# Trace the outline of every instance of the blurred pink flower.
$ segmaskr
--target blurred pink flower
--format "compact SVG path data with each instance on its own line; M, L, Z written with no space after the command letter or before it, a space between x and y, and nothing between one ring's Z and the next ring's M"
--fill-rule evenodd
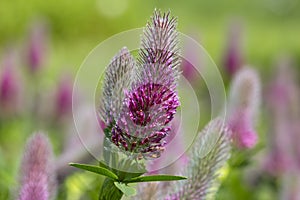
M258 139L257 134L253 127L252 121L250 118L248 113L246 112L241 111L241 112L234 113L232 117L229 121L228 127L230 128L233 134L232 137L234 142L237 147L242 148L253 148L257 142Z
M229 99L228 108L227 123L232 132L233 141L236 146L240 148L250 148L254 147L258 140L256 131L255 130L255 120L257 117L261 97L260 92L261 89L259 77L257 73L254 69L245 67L238 71L235 75L231 83Z
M20 96L21 88L21 81L16 70L15 56L13 52L9 52L5 55L3 63L3 67L1 71L0 72L0 104L1 110L5 111L6 114L10 113L14 113L18 110L19 104L18 106Z
M236 22L233 22L229 27L228 39L223 60L223 65L227 73L231 76L232 76L241 68L243 64L242 45L242 37L241 39L242 32L242 28L240 23Z
M74 172L74 169L69 167L68 163L73 162L89 162L94 161L94 158L102 155L103 147L101 144L103 143L104 135L100 129L99 125L97 121L95 121L95 113L89 111L93 110L95 105L80 105L74 109L75 115L79 116L79 120L76 120L76 127L74 123L67 123L68 127L66 129L64 136L63 145L63 149L57 158L55 162L55 166L57 174L59 181L63 181L68 175ZM101 132L101 134L98 133Z
M298 142L300 138L299 126L298 123L300 118L299 93L299 89L294 75L295 73L292 68L291 60L286 57L282 57L278 62L275 70L274 71L273 78L266 92L266 101L270 119L270 128L268 152L269 152L266 156L264 163L265 170L275 176L281 176L297 165L300 155Z
M274 176L282 175L285 172L292 166L292 160L290 160L289 156L285 154L283 150L278 147L278 144L276 147L272 147L272 149L267 156L265 160L264 166L263 166L266 171L270 174Z
M24 154L21 166L21 186L18 200L47 200L52 198L56 193L56 184L54 168L52 148L47 137L42 133L35 134L29 139L25 148Z
M32 73L36 73L43 65L45 61L48 39L48 32L45 23L41 22L36 22L33 26L30 32L27 50L26 55L27 53L27 60L29 67L29 68Z
M57 116L62 117L63 117L71 113L72 109L72 97L73 83L69 77L68 76L64 76L60 81L57 89L56 98L56 112Z

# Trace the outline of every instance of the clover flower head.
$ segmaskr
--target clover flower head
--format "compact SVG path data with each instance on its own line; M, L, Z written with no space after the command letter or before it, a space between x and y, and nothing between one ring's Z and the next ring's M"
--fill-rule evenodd
M176 18L170 17L170 13L163 14L159 11L155 11L153 17L144 30L139 55L137 63L126 48L117 54L107 69L104 84L101 112L102 118L109 130L107 136L112 142L121 149L126 152L136 153L146 158L157 158L164 149L165 142L164 138L168 135L170 130L169 123L174 117L176 110L179 105L179 100L176 89L179 74L178 69L180 63L177 46L178 44L176 28Z

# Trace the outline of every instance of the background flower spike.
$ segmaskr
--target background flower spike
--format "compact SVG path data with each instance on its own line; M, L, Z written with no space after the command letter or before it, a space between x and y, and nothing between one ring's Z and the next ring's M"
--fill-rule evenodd
M235 145L240 148L250 148L254 147L257 142L258 138L257 134L255 130L255 125L258 113L261 100L261 86L259 76L257 72L253 68L245 67L236 73L231 84L229 98L227 119L228 125L231 130L233 135L232 135Z
M56 180L54 168L53 164L53 154L51 145L48 140L47 136L40 132L38 132L31 137L28 141L24 151L23 159L21 165L21 169L20 190L18 200L50 200L55 198L56 192Z
M170 193L165 199L166 200L193 199L197 199L201 200L206 199L208 195L212 195L218 186L217 182L218 172L224 165L230 156L231 145L230 144L230 132L227 127L223 124L221 119L215 119L209 123L206 127L200 134L189 153L189 162L187 166L182 173L188 177L188 181L177 182L170 186L170 188L173 188ZM208 151L208 153L204 156L203 152ZM210 151L206 150L209 149Z

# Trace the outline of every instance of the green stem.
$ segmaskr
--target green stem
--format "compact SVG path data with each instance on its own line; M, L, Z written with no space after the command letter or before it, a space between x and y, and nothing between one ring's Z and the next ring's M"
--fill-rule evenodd
M122 198L123 194L114 184L114 181L112 179L106 178L103 183L100 192L99 196L99 200L120 200Z

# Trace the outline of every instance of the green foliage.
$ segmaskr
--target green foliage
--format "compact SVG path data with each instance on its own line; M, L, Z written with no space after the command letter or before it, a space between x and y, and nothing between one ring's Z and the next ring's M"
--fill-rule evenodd
M135 188L132 187L127 185L124 183L114 182L115 186L122 191L125 196L132 196L136 195L137 192Z
M120 200L123 195L127 196L131 196L136 195L136 189L126 184L131 183L141 182L164 181L174 181L183 180L187 177L168 175L162 175L140 176L145 173L135 173L120 171L116 169L112 169L102 162L99 162L99 166L90 165L84 164L70 163L70 167L71 166L88 171L101 175L105 176L107 177L102 185L101 190L99 195L99 199L103 200L110 199ZM127 162L130 163L132 162Z
M105 179L105 180L102 185L99 195L99 200L118 200L122 198L123 194L123 192L118 188L116 186L114 181L110 179Z
M111 171L105 168L97 166L92 165L80 164L74 163L70 163L69 165L74 167L82 169L87 171L94 172L94 173L102 175L112 179L113 180L118 180L118 176Z
M152 175L150 176L142 176L134 178L129 179L125 179L123 182L127 183L144 182L161 181L171 181L184 180L188 178L181 176L165 175Z

